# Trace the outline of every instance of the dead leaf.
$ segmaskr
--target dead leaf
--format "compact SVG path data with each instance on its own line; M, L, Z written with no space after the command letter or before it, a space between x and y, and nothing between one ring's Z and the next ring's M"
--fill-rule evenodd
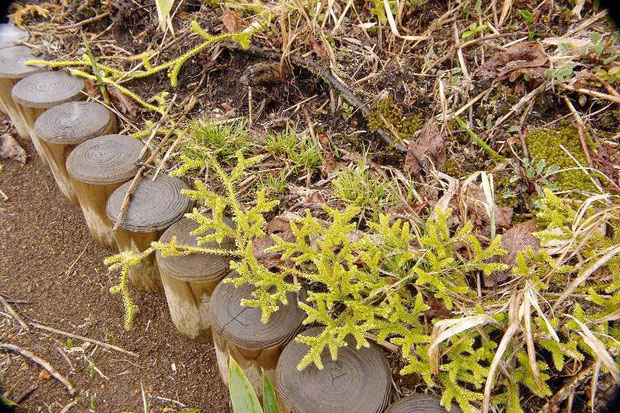
M264 250L276 244L271 235L277 235L285 241L291 242L295 239L290 227L290 221L283 217L276 217L266 225L266 230L267 234L264 236L256 239L253 243L253 249L252 251L255 258L262 263L265 267L269 269L277 267L281 262L281 253L273 252L267 252Z
M311 39L312 46L314 51L324 62L328 62L330 61L329 56L325 48L321 45L319 43L316 38L312 35L311 35L310 39Z
M239 80L242 84L253 86L272 84L276 84L282 82L284 79L280 69L281 67L279 63L266 63L260 62L246 68Z
M517 252L530 248L537 252L540 247L539 239L533 236L533 234L537 229L537 223L533 220L529 220L516 225L505 232L502 236L501 248L506 249L508 253L500 258L500 261L511 266L513 266L516 262Z
M486 79L493 79L494 84L506 79L514 82L526 74L532 79L544 79L544 73L550 66L550 62L549 58L545 52L541 43L537 42L526 42L522 43L518 43L505 50L499 51L488 60L474 72L474 76Z
M98 87L91 81L89 80L85 80L85 85L86 93L91 97L99 97L100 91Z
M38 15L45 18L49 15L49 11L39 5L29 4L28 5L22 6L17 5L16 7L19 7L14 13L9 16L14 22L17 26L23 27L24 22L24 18L29 17L34 17Z
M318 191L314 191L309 195L308 195L305 201L304 205L305 207L314 208L319 208L323 206L325 204L326 200L322 193Z
M27 155L24 149L22 148L14 137L7 133L6 133L1 136L0 151L0 159L13 159L22 164L23 165L25 164L27 159Z
M337 161L333 153L330 151L325 154L325 157L321 166L321 172L322 176L327 177L333 173L339 170L343 164L343 163Z
M540 246L540 240L532 235L537 230L537 226L535 220L529 220L516 225L506 231L502 236L501 248L506 249L508 253L493 260L495 262L500 262L508 265L512 267L516 264L516 260L518 252L531 248L538 253ZM504 282L510 275L511 269L503 271L495 272L489 275L484 275L483 278L485 287L493 287Z
M471 185L467 187L465 199L468 209L468 218L472 220L473 224L478 227L485 227L489 225L491 220L486 206L487 202L484 192L478 185ZM505 229L510 227L512 222L512 217L514 212L512 208L508 207L500 207L493 202L492 210L494 215L496 228Z
M46 370L44 369L40 371L38 378L40 382L46 381L52 378L51 377L50 373Z
M429 169L431 162L437 166L445 162L446 156L443 133L439 130L433 121L429 120L422 129L420 135L416 140L412 139L407 150L404 166L404 170L409 173L415 175L420 173L421 168Z
M110 97L113 100L119 105L120 109L123 113L132 117L136 117L138 115L139 109L135 103L128 97L121 92L117 88L113 87L107 87L107 90Z
M233 33L238 33L243 29L242 24L242 18L240 14L236 11L232 10L228 10L223 13L221 19L222 23L228 32Z

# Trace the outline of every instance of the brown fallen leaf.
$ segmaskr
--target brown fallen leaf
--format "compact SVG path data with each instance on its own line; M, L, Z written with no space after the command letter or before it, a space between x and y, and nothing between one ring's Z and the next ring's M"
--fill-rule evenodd
M493 79L494 84L506 79L512 82L514 82L526 74L532 79L544 79L544 73L550 66L550 61L541 43L537 42L525 42L523 43L518 43L505 50L499 51L488 60L474 72L474 76L485 79Z
M231 10L227 10L222 14L221 20L224 26L228 32L232 33L236 33L240 32L243 28L242 22L242 18L238 11Z
M40 383L41 382L46 381L52 378L50 374L47 370L43 369L40 372L38 378Z
M308 195L304 203L305 208L306 207L313 208L319 208L323 206L326 202L326 200L324 196L321 192L317 191L313 191L312 193Z
M266 63L260 62L246 68L243 74L239 79L242 84L253 86L272 84L276 84L281 82L284 80L283 75L280 70L280 63Z
M123 94L121 91L114 87L107 87L107 90L110 97L120 108L121 112L132 117L136 117L138 115L139 109L132 99Z
M22 148L14 137L7 133L6 133L1 136L0 151L0 159L13 159L22 164L23 165L25 164L27 159L27 155L24 149Z
M509 265L511 268L503 271L497 271L489 275L484 274L483 279L485 287L490 288L502 283L508 279L516 262L518 252L531 248L537 252L540 248L540 241L532 234L537 230L537 226L535 220L530 220L518 224L507 230L502 236L501 248L508 250L507 254L492 260L494 262L499 262Z
M265 267L270 269L278 266L281 262L281 253L273 252L267 252L264 250L276 244L271 235L277 235L285 241L294 241L294 236L290 227L290 222L288 219L281 217L276 217L266 225L266 230L267 234L264 236L257 239L253 242L252 251L255 258L262 263Z
M465 202L466 202L468 209L468 218L472 220L474 226L483 228L489 226L491 219L485 205L487 202L484 192L479 186L471 185L466 190ZM512 223L513 209L509 207L500 207L493 202L493 213L495 220L495 227L501 229L506 229L510 227Z
M500 262L513 266L516 262L517 253L528 248L532 248L536 253L540 247L540 242L538 238L534 237L533 233L537 231L537 223L533 220L529 220L514 226L506 231L502 236L501 248L506 249L508 253L500 258Z
M407 150L404 165L404 170L413 175L419 174L422 168L429 169L431 162L437 166L446 161L446 155L444 141L445 137L432 120L428 120L422 129L420 135L416 140L412 139Z

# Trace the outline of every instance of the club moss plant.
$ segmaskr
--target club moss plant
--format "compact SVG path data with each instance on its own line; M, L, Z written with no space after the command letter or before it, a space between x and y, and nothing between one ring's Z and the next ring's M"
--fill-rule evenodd
M381 214L360 230L357 224L362 209L353 203L342 209L323 207L328 219L318 220L308 210L304 216L290 222L292 238L272 237L275 244L267 250L283 254L279 267L268 270L252 253L254 240L265 235L266 217L279 203L265 199L265 191L259 191L250 207L240 204L235 189L260 157L247 158L237 151L237 165L227 173L214 156L208 156L203 167L212 169L224 188L220 194L196 180L195 189L183 191L203 208L213 211L210 217L196 209L187 216L201 224L195 232L201 244L231 236L237 246L231 252L179 245L174 238L169 244L155 242L145 254L159 249L164 256L203 252L231 255L231 268L240 275L228 281L238 286L249 282L256 288L243 305L261 308L264 322L287 301L285 293L307 288L307 301L299 305L307 313L304 323L322 327L317 336L300 335L295 339L310 348L297 367L302 369L313 363L323 369L320 355L326 348L335 360L347 337L353 337L357 348L368 346L371 339L398 351L403 364L400 374L416 374L427 387L441 389L444 407L455 401L464 412L490 411L491 406L512 413L524 412L523 401L551 396L556 378L574 374L573 366L595 363L597 368L620 380L617 364L620 334L612 322L620 298L620 281L609 272L618 265L618 246L613 240L597 241L597 237L608 237L594 230L619 219L618 207L610 207L605 197L588 200L578 210L546 189L536 216L542 248L539 252L526 248L518 253L516 264L511 267L495 260L505 254L499 235L484 244L473 233L470 221L455 229L449 226L451 211L436 208L421 227ZM480 275L510 270L509 284L497 291L477 291ZM118 254L107 262L122 269L121 284L115 288L127 299L126 269L141 257ZM237 224L233 230L222 220L225 213Z

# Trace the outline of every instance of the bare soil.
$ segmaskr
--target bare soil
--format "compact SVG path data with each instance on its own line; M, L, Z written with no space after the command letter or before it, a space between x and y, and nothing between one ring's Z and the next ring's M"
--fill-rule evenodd
M0 196L0 294L22 303L18 306L22 319L112 344L139 354L138 358L85 343L76 339L71 342L61 335L36 330L26 331L0 306L0 342L16 345L42 358L67 377L78 391L78 403L68 411L125 412L143 412L142 387L151 412L173 412L196 407L202 412L228 412L228 392L219 377L213 345L194 342L180 335L172 325L163 295L133 293L141 310L133 329L128 332L123 329L123 305L119 297L111 295L108 290L115 282L115 274L108 274L102 259L114 253L92 242L79 208L70 204L57 189L50 171L41 164L30 143L24 145L30 157L25 167L13 161L0 161L0 188L9 199ZM36 389L21 402L17 412L58 412L73 400L63 386L38 366L20 355L4 352L0 356L0 392L13 400L21 398L29 389Z

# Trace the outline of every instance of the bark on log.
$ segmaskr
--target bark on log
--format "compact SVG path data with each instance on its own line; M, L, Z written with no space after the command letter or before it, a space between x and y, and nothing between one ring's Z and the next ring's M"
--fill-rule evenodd
M152 241L156 241L169 226L181 219L191 206L190 199L180 194L182 189L188 189L187 185L178 178L162 175L154 181L150 179L144 179L138 183L132 195L131 200L115 234L115 241L120 251L132 250L136 252L144 252L149 246ZM129 278L137 288L147 291L155 292L162 289L162 283L153 253L136 266L131 268L129 272ZM106 213L111 222L115 224L122 206L123 200L131 182L127 182L115 190L108 199Z
M276 376L276 390L284 413L311 413L315 412L328 413L352 412L359 413L382 413L390 400L391 376L388 364L380 350L375 344L371 343L369 347L356 350L355 339L347 337L348 346L339 349L337 360L332 360L328 349L325 349L321 356L324 367L321 371L313 364L300 371L296 367L309 349L308 345L292 341L285 347L278 362ZM301 334L306 335L319 335L321 328L312 328Z
M237 288L231 284L221 282L216 288L212 297L210 311L213 337L218 365L222 380L228 386L228 356L232 356L238 363L248 378L258 396L262 398L262 377L263 371L271 381L275 383L276 367L282 350L293 338L300 329L305 316L304 312L298 307L296 295L292 292L288 296L289 305L281 307L279 311L273 314L266 325L261 322L261 309L253 307L245 307L241 306L241 300L250 298L253 287L247 284ZM229 277L238 275L234 272Z
M440 397L434 395L420 394L414 394L403 398L389 407L384 413L408 413L412 412L427 413L445 413L449 412L440 404ZM451 406L450 413L461 413L460 409L454 402Z
M193 339L207 341L211 338L209 311L209 306L214 289L229 270L229 257L221 255L207 254L200 253L181 256L171 256L163 257L159 250L156 257L172 322L181 333ZM184 218L168 228L160 238L160 242L169 243L174 236L178 245L198 246L198 238L190 233L199 227L198 223L188 218ZM214 241L203 244L200 247L218 249L232 249L234 245L233 239L227 238L220 244ZM227 224L233 228L233 222L227 219ZM209 232L197 235L204 236Z
M108 199L115 190L134 176L139 168L136 164L136 160L143 148L142 142L129 136L113 134L97 137L86 141L75 148L68 157L66 167L74 191L77 197L91 235L98 243L111 247L116 247L113 224L106 214L106 208Z
M84 80L80 78L70 75L64 72L42 72L33 74L22 79L13 86L11 94L13 100L20 108L21 113L25 128L35 147L41 159L48 166L50 163L47 158L45 151L34 131L34 124L37 118L47 109L65 102L80 100L85 96L81 93L84 87Z
M78 200L66 168L66 162L69 155L79 144L98 136L116 133L116 118L105 106L95 102L67 102L46 110L35 120L34 131L49 161L50 168L61 192L74 204L78 204Z
M31 49L25 46L9 46L11 47L0 48L0 111L8 115L15 127L21 139L26 140L30 139L25 119L27 116L22 112L31 112L31 109L22 107L14 102L11 93L13 86L21 79L35 73L42 71L42 68L38 66L29 66L24 63L30 60L37 58Z

